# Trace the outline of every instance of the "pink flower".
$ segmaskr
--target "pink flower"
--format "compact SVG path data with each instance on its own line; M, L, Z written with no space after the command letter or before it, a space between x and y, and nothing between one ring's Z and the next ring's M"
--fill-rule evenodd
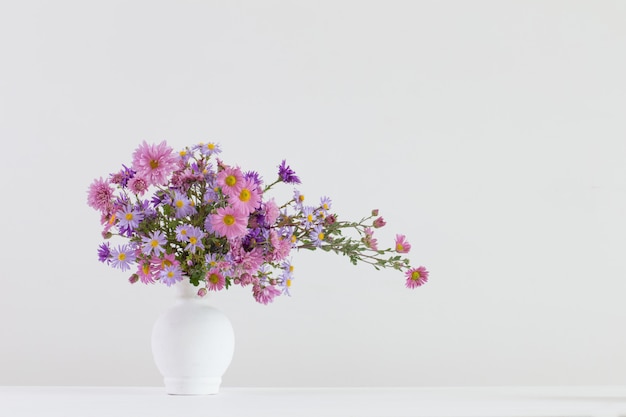
M241 170L237 167L226 167L220 171L217 176L217 182L218 186L222 188L223 193L229 196L236 197L239 193L244 182L244 178Z
M377 243L377 239L373 237L373 230L368 227L364 229L365 235L362 239L366 247L375 251L379 250L378 249Z
M145 141L133 152L133 168L137 173L138 176L144 179L148 185L165 185L169 177L178 166L179 159L170 147L163 141L158 145L149 145Z
M271 285L266 286L259 284L255 284L253 287L253 295L256 301L265 305L273 301L276 296L281 294L280 290Z
M406 242L405 235L396 234L395 244L395 248L396 252L401 253L407 253L411 250L411 246L407 240Z
M373 227L378 228L380 228L386 225L386 223L382 217L378 217L378 218L374 220L373 225Z
M248 179L249 180L244 180L239 191L235 194L230 196L229 200L234 207L247 214L251 213L258 208L261 202L261 194L257 188L256 184L252 180Z
M242 236L246 234L247 230L248 216L240 211L230 206L218 208L216 214L210 215L210 220L213 231L219 235L227 237L229 239Z
M206 283L208 291L217 291L222 290L225 286L225 278L217 268L213 268L206 274Z
M150 284L155 282L154 278L155 276L155 271L151 267L150 262L141 262L138 266L138 270L136 274L141 282L145 284Z
M113 208L113 204L112 200L114 191L108 182L104 180L101 177L93 181L88 190L88 205L93 208L105 214L111 212Z
M280 212L278 206L275 202L273 198L272 199L265 202L265 220L266 224L271 225L273 225L276 220L278 219Z
M429 272L422 266L416 268L412 268L408 270L405 274L407 278L405 284L407 288L415 288L420 286L424 284L428 281Z
M129 180L128 185L129 189L135 194L139 195L143 195L147 190L148 189L148 185L145 179L140 177L134 177Z
M273 230L271 230L269 235L271 244L273 248L269 256L270 260L275 261L280 261L286 258L289 254L292 248L292 243L290 238L279 235Z

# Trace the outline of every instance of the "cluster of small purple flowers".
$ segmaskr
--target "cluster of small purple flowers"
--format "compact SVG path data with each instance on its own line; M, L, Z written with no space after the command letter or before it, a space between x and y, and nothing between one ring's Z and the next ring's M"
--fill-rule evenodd
M131 271L130 282L174 284L185 279L198 288L198 295L203 296L209 291L228 289L231 285L250 286L255 300L266 305L279 295L289 294L294 268L289 257L293 249L320 249L348 256L352 263L365 262L378 267L389 267L404 271L408 288L415 288L428 281L428 271L423 267L412 268L404 255L412 248L404 235L396 235L394 248L379 249L373 230L386 224L377 209L359 222L341 222L330 210L332 202L325 196L314 206L307 205L303 194L295 189L291 200L279 206L273 198L265 198L269 189L279 183L300 185L300 180L284 159L278 167L278 178L267 186L255 171L244 172L237 166L226 164L216 156L222 151L217 143L203 143L188 147L177 153L164 141L159 144L149 144L144 141L133 153L132 165L93 182L88 188L88 205L100 212L105 242L98 247L99 261L124 271ZM358 234L356 238L344 236L341 229L353 229ZM113 246L109 240L114 236L122 237L125 243Z

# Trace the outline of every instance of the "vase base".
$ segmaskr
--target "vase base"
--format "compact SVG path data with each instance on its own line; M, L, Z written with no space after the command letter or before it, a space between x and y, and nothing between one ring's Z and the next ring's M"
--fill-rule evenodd
M165 377L164 382L166 393L170 395L213 395L218 393L221 382L221 377L171 377Z

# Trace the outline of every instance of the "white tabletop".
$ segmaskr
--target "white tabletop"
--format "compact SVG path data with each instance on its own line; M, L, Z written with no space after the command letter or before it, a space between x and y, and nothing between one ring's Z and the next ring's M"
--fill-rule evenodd
M95 417L114 416L151 417L272 416L343 416L484 417L626 417L626 387L570 387L392 388L222 388L219 394L210 396L169 396L159 387L0 387L0 416L21 417L55 416L64 417Z

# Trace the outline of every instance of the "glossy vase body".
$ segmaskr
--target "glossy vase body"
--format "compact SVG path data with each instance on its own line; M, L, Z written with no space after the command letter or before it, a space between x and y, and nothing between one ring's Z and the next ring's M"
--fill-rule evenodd
M163 376L166 393L174 395L205 395L218 393L222 378L232 359L234 351L234 332L228 317L219 310L210 306L207 299L196 296L197 288L188 283L180 282L175 285L176 294L176 303L163 313L154 324L152 335L152 350L155 364Z

